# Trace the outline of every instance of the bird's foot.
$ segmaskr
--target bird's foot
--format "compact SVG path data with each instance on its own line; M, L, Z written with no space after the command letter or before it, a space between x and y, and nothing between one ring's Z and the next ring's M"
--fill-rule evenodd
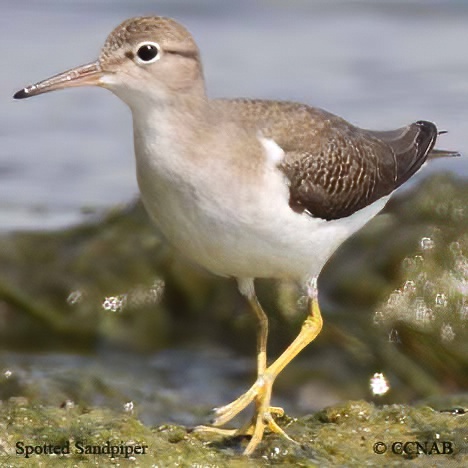
M275 421L273 415L284 415L283 409L270 406L272 387L275 379L288 363L308 344L315 339L321 330L323 323L317 297L316 281L312 280L309 286L309 314L303 324L300 333L287 349L265 370L265 343L261 335L260 343L264 343L259 347L258 360L259 375L253 386L245 393L228 405L215 409L214 427L199 426L194 430L200 432L205 431L214 432L225 436L248 435L252 438L243 454L251 455L260 442L266 428L273 432L281 435L290 441L294 442L278 425ZM231 420L253 402L255 403L255 411L253 419L245 426L238 430L227 430L218 428ZM258 311L259 306L254 301L253 306ZM263 312L256 315L263 317Z
M250 423L244 428L239 429L240 433L235 435L240 435L241 433L252 436L249 443L244 451L244 455L251 455L255 450L261 441L265 430L267 428L273 433L275 433L285 438L290 442L297 443L292 438L288 436L284 430L277 424L274 418L273 414L281 416L285 414L282 408L273 407L269 407L264 411L256 411Z
M247 407L251 402L255 400L258 406L264 399L263 393L259 387L258 380L249 390L234 401L229 404L219 408L215 408L214 411L215 416L212 422L213 426L222 426L231 420ZM284 408L268 406L268 411L272 414L274 414L279 417L284 416Z
M251 455L262 439L266 427L272 432L279 434L289 440L294 442L279 426L274 419L274 415L281 417L285 414L282 408L270 406L272 388L274 379L266 372L264 375L259 377L252 387L245 393L228 405L214 409L215 417L213 421L213 426L198 426L194 430L198 432L206 432L215 433L224 436L236 436L247 435L252 437L244 452L245 455ZM248 406L251 402L255 402L255 413L251 421L239 429L235 430L218 428L231 420Z

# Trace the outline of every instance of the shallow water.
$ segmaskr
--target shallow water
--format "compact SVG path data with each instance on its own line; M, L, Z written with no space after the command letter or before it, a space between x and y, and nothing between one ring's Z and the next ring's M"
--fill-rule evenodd
M197 347L170 348L153 355L141 355L107 350L90 356L64 353L39 354L7 352L0 353L0 400L6 400L10 397L21 395L38 404L57 407L72 403L86 407L104 407L125 413L131 403L133 412L144 424L157 425L164 421L192 426L208 421L212 416L212 409L228 403L244 393L253 381L255 361L235 354L225 349L204 344L203 348ZM296 389L287 385L275 392L274 403L280 405L292 416L317 410L326 405L339 401L338 394L334 392L331 386L315 383Z
M0 17L0 52L5 62L0 71L0 230L57 228L81 221L96 211L100 212L117 203L125 203L137 195L133 158L131 117L124 105L104 90L89 89L71 90L16 103L11 96L21 87L76 65L95 59L107 34L124 18L142 14L158 14L176 17L192 31L202 51L208 90L211 96L241 96L297 100L328 109L363 127L384 128L398 127L417 119L432 120L451 133L441 138L439 145L468 153L466 133L468 118L468 64L465 47L468 42L468 3L460 1L296 1L288 2L203 0L195 3L189 0L151 2L142 0L129 2L111 0L66 2L55 0L33 2L4 0ZM468 170L466 160L436 162L422 172L448 169L467 176Z

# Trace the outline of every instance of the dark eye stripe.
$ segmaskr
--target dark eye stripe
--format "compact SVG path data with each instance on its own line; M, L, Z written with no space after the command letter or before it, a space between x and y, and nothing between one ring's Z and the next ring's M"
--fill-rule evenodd
M197 57L197 53L198 52L194 51L176 50L164 49L164 53L178 55L188 58L195 58Z

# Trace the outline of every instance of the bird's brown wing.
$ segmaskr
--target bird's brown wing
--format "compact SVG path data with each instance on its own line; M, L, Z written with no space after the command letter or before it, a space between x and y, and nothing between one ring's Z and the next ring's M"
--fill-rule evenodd
M424 163L437 138L437 127L430 122L420 121L403 128L387 132L376 132L355 127L344 120L323 110L294 103L239 99L217 101L217 105L228 108L248 125L258 128L265 137L272 138L285 152L285 157L280 166L289 182L291 208L298 212L306 211L313 216L329 220L346 217L389 194L410 178Z
M365 132L387 144L396 155L397 165L397 188L408 180L421 166L432 153L438 134L437 128L433 123L425 121L419 121L405 127L390 131L378 131L366 130ZM441 151L442 155L449 156L459 155L455 152L445 151ZM433 156L437 157L437 153Z

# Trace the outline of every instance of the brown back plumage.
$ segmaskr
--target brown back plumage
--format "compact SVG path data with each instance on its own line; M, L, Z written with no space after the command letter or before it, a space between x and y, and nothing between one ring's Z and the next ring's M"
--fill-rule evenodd
M346 217L389 194L410 178L426 160L435 143L437 136L437 127L429 122L420 121L398 130L387 132L375 132L358 128L338 117L323 110L296 103L240 99L236 100L216 100L216 106L227 108L250 126L257 127L265 136L273 139L285 152L285 158L280 167L289 181L291 208L298 212L308 211L312 216L328 220Z

